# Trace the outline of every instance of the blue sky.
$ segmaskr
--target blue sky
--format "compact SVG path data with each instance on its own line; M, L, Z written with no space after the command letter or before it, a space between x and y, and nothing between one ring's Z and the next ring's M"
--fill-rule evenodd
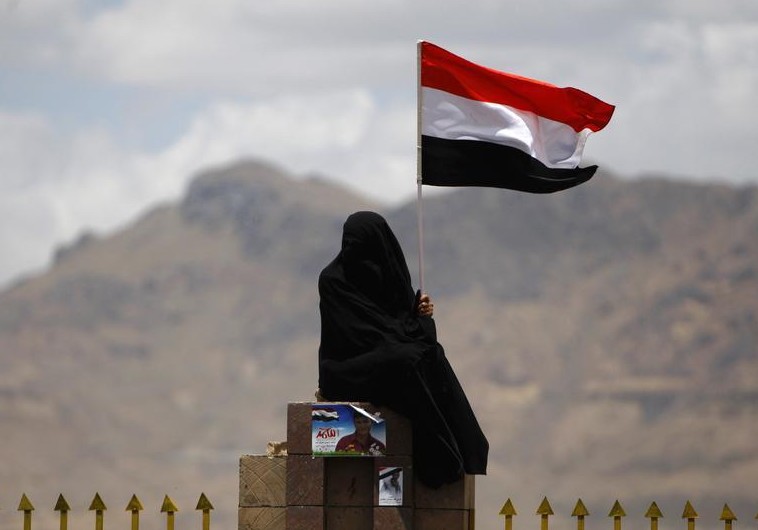
M109 233L159 202L178 199L189 179L202 169L253 156L263 157L298 175L317 172L383 201L400 201L415 193L415 42L424 38L478 63L565 86L576 86L618 107L609 127L589 139L584 158L628 179L656 172L688 180L742 184L758 182L751 155L758 142L754 124L758 121L758 3L753 0L545 0L537 3L496 0L390 0L378 3L353 0L287 0L276 2L181 0L0 0L0 256L0 285L45 268L55 246L71 241L84 230Z

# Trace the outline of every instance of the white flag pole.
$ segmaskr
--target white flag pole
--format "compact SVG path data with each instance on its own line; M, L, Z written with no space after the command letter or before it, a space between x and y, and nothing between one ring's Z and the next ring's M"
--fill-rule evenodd
M421 53L423 41L419 40L417 43L417 225L418 229L419 267L419 287L422 293L425 292L424 285L424 255L423 232L422 182L421 140L422 133L421 130L421 114L422 102L421 79Z

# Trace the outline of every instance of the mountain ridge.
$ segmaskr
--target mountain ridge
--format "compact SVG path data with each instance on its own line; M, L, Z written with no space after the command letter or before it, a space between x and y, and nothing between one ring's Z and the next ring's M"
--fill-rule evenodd
M625 182L601 172L586 185L552 196L533 196L496 190L462 189L424 199L426 286L435 298L440 338L492 443L491 470L478 487L479 520L493 520L505 497L536 503L539 495L550 494L556 506L578 495L604 503L614 496L633 509L654 497L668 503L691 494L708 507L727 497L734 510L750 506L750 487L758 473L758 450L754 447L758 361L758 240L758 188L685 184L660 180ZM318 271L338 252L342 221L355 209L375 209L384 214L399 237L415 280L418 259L415 204L384 208L324 181L298 180L264 161L246 161L199 174L179 203L159 206L111 236L86 235L59 252L49 271L0 292L0 346L5 368L0 375L0 430L10 434L4 445L15 458L0 464L0 482L48 495L89 487L126 502L135 487L155 496L192 484L210 495L222 525L234 524L236 504L236 458L243 453L263 453L267 440L284 439L286 402L312 399L316 384L319 324L316 282Z

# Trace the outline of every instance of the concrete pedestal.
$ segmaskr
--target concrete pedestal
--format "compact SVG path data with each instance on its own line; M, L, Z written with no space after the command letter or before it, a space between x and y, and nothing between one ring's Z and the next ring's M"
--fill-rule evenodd
M282 450L265 455L243 455L240 459L239 530L474 530L475 479L468 475L458 482L435 489L427 488L414 478L412 462L412 434L409 420L387 409L375 408L385 420L387 428L386 455L377 457L312 457L311 452L311 401L288 404L286 453ZM379 506L379 469L383 467L402 467L404 480L402 505L397 506ZM354 403L363 408L373 408L367 403ZM330 405L321 401L320 406Z

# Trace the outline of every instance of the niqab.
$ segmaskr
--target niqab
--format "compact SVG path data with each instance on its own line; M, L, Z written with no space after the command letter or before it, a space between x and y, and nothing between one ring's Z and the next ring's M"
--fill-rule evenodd
M387 406L410 418L413 426L415 472L424 483L433 487L460 479L462 473L485 474L488 445L462 388L437 340L433 318L419 316L416 311L417 297L414 293L407 265L400 245L385 219L375 212L358 212L349 216L344 225L341 252L321 273L319 281L321 324L321 342L319 350L319 387L325 398L335 401L368 401L376 405Z

